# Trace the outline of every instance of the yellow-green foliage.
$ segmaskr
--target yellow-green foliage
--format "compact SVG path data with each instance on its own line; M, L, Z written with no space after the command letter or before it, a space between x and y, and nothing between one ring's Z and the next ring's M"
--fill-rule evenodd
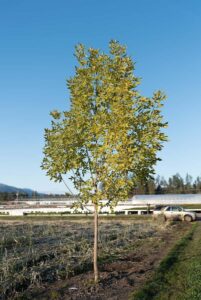
M104 53L97 49L89 48L88 50L80 43L76 48L75 55L78 61L78 65L75 70L75 75L66 82L70 91L71 110L62 113L55 111L51 113L53 119L51 129L45 129L45 141L43 167L54 181L62 181L62 174L73 174L71 178L84 204L91 200L96 205L101 206L101 199L108 199L107 205L114 206L118 200L126 199L130 191L140 179L146 179L153 171L153 167L158 159L156 153L161 149L166 137L162 130L167 124L162 121L161 109L165 96L162 92L158 91L149 98L141 96L136 88L141 80L134 75L134 64L131 58L126 54L126 48L115 41L110 41L109 46L109 54ZM101 183L102 189L98 188Z

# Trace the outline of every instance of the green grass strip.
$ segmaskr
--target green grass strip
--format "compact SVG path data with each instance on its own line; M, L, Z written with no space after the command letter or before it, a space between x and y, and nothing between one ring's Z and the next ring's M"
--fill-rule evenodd
M161 262L154 275L152 279L146 283L144 287L140 290L131 295L130 299L135 300L151 300L155 298L167 285L168 284L167 273L173 269L175 265L178 261L181 253L192 239L194 233L197 226L197 223L193 224L192 229L182 238L179 241L172 249L169 253Z

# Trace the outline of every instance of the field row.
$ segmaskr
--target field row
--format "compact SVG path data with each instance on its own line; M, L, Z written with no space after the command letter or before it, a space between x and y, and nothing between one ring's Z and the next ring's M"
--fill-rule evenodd
M9 225L4 223L0 225L1 240L0 241L0 291L1 299L13 299L18 298L26 291L47 283L50 284L56 281L65 279L88 270L92 268L92 251L93 231L91 222L66 222L62 221L58 223L52 222L42 222L11 224ZM124 252L133 247L137 247L140 241L144 241L150 238L157 237L161 229L157 224L147 220L146 222L141 221L129 222L117 222L101 223L99 235L99 263L116 258Z

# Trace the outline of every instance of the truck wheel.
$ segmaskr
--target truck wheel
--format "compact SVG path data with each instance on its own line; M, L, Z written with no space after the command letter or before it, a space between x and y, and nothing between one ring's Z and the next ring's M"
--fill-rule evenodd
M192 222L192 217L189 215L185 215L184 217L184 221L188 222Z

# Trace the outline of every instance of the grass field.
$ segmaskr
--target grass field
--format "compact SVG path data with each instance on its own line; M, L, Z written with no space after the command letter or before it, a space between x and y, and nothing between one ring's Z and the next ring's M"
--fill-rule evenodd
M134 300L197 300L201 299L201 223L195 223L192 228L190 232L184 237L178 241L178 242L170 252L168 256L162 261L159 267L156 271L152 279L141 289L130 298Z
M80 222L74 222L72 218L70 222L59 220L59 223L46 221L42 222L30 219L20 224L18 217L17 223L11 224L2 223L0 227L1 238L0 251L0 257L1 261L0 272L1 288L0 293L6 297L13 298L31 286L38 285L45 282L51 283L57 280L64 279L87 270L91 268L92 246L93 235L92 228L92 224L85 219L76 219ZM103 223L100 228L100 255L99 260L112 259L137 239L143 239L156 234L157 230L156 226L148 223L134 223L130 222L131 218L128 218L126 223L116 221L111 224Z
M115 217L101 217L100 221L99 244L100 283L98 287L93 287L92 256L93 230L91 217L83 218L76 217L74 218L34 217L10 219L4 216L0 222L0 299L71 299L73 293L75 299L90 299L89 296L100 294L102 298L96 299L108 299L118 295L119 299L125 299L133 289L141 287L151 275L159 262L179 237L185 235L192 227L188 224L182 224L170 225L153 222L150 217L127 216L119 216ZM77 288L71 291L71 286Z
M10 216L6 215L2 216L0 214L0 222L9 221L13 222L20 221L24 222L25 223L30 223L32 220L33 222L40 221L56 221L61 220L71 222L69 221L82 222L87 222L85 221L92 222L93 220L93 215L79 215L74 214L70 215L63 216L59 215L39 215L19 216ZM131 223L134 219L134 221L139 220L150 220L152 219L151 215L115 215L109 214L111 215L100 215L99 218L100 221L111 221L113 220L118 221L122 221L127 220L125 221L131 220Z

